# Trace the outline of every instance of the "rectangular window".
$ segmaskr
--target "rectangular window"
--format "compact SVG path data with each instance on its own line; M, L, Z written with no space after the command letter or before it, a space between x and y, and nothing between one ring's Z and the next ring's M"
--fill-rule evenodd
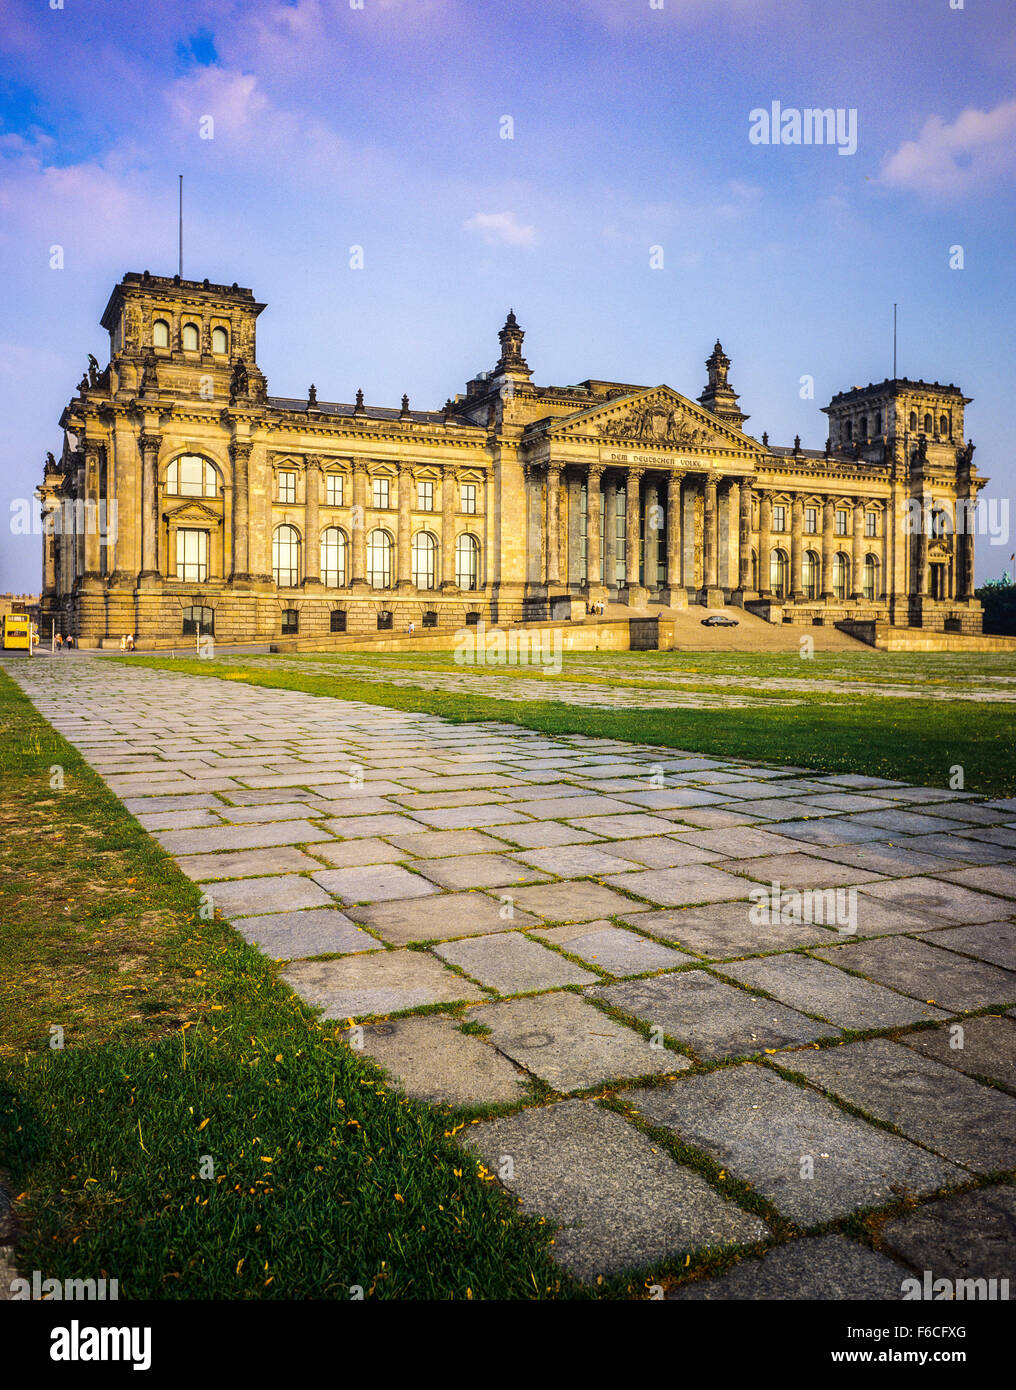
M204 583L208 577L208 533L204 531L180 529L176 534L176 564L177 578L185 582Z
M804 511L804 531L808 534L816 534L818 529L817 522L817 509L813 507L807 507Z
M280 471L278 475L278 499L280 503L294 504L296 500L296 473L289 471Z
M418 482L417 487L418 491L417 508L422 511L434 511L434 482L427 480Z
M865 515L865 537L877 537L877 513L868 511Z
M461 511L464 513L475 514L477 509L476 502L476 484L463 484L461 487Z
M372 483L372 506L376 509L388 509L390 505L390 483L388 478L373 478Z
M772 530L779 532L783 532L786 528L786 508L781 505L774 505L773 510L773 517Z
M292 609L283 609L282 613L281 630L283 635L292 635L298 633L299 623L299 615L298 610Z
M333 506L342 506L344 494L344 479L342 475L330 473L326 475L326 505Z
M844 510L836 510L835 515L835 534L839 536L843 536L847 535L848 513Z

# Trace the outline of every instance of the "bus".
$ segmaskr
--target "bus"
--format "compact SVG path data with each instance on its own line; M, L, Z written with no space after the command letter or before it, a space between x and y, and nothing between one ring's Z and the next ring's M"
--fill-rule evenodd
M31 653L33 647L38 641L37 629L27 614L3 614L2 623L2 650L26 650Z

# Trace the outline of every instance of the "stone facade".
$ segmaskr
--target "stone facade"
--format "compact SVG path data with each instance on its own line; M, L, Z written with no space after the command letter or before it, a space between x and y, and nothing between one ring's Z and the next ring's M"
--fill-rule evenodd
M947 631L980 632L980 607L973 595L973 506L982 485L963 435L964 396L956 386L896 379L838 394L826 408L830 436L824 451L774 447L749 435L719 342L707 362L708 382L696 403L673 390L592 379L569 387L537 387L522 353L523 332L511 312L500 334L500 359L436 412L367 406L360 391L352 405L273 396L257 364L256 321L263 307L248 289L150 275L129 273L114 290L101 320L110 335L110 365L91 364L60 420L65 440L59 460L49 454L39 494L44 512L42 617L91 646L131 631L140 645L176 642L199 627L226 642L462 625L480 620L503 623L583 613L588 602L740 604L776 623L866 621Z

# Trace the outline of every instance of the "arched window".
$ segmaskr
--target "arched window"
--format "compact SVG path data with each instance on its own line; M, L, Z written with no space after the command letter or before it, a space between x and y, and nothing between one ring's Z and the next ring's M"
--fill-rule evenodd
M182 612L182 629L183 635L210 634L214 634L214 611L211 607L199 605L193 605L184 608Z
M861 415L859 421L859 438L864 440L867 436L867 425L868 423L866 415Z
M949 424L949 417L944 413L940 418L940 434L947 435L950 433Z
M184 454L173 460L169 465L166 472L165 489L168 494L197 497L216 497L218 492L218 476L214 465L200 455Z
M473 590L478 589L479 561L479 544L476 538L470 534L464 533L457 538L455 555L456 571L456 584L460 589Z
M199 347L199 331L197 325L192 323L188 323L183 326L182 333L182 346L185 351L197 351Z
M806 550L802 558L802 586L805 598L815 600L818 596L819 557L814 550Z
M386 589L391 587L392 577L393 542L389 533L382 529L374 529L367 538L367 583L375 589Z
M927 435L931 435L933 431L933 419L931 413L926 413L924 417L924 433Z
M787 559L786 552L781 549L775 549L771 552L770 561L770 588L774 596L781 599L786 597L787 581Z
M835 598L842 600L846 598L847 592L849 561L847 556L843 552L834 554L832 572L832 590Z
M918 424L916 412L912 411L911 410L909 418L909 427L912 432L916 432Z
M300 578L300 535L294 526L283 524L276 528L273 535L272 554L273 580L278 587L292 588L298 585Z
M158 348L169 348L170 344L170 329L169 324L166 320L158 319L153 323L152 336L153 347Z
M851 442L853 435L853 428L851 420L847 420L844 424L844 437L847 442Z
M334 588L346 585L347 553L347 544L345 534L337 527L327 527L321 532L320 545L320 560L321 580L327 587Z
M429 590L436 587L436 570L437 540L430 532L420 531L412 537L412 583L419 589Z
M225 355L228 351L228 335L225 329L221 327L215 327L212 331L211 340L212 348L212 352L217 355Z
M882 431L882 417L881 412L876 412L874 416L874 434L877 436L881 435Z
M878 560L874 555L868 554L865 558L863 572L863 598L868 601L873 601L876 597Z

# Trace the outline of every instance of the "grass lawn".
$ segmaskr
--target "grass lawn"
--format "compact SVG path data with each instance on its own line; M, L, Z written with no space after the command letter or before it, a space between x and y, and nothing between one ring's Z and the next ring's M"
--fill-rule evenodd
M316 653L294 671L292 658L246 660L228 655L209 660L131 657L147 666L441 715L454 721L499 720L550 734L583 734L769 763L798 765L830 773L849 772L933 786L955 785L953 768L962 768L962 790L1003 797L1016 791L1015 723L1012 705L979 700L921 699L921 686L962 684L965 672L952 661L921 667L907 657L898 670L916 686L913 697L881 697L864 692L863 679L895 682L894 665L867 654L830 655L822 663L784 656L739 658L723 654L715 666L707 654L685 654L680 660L695 671L739 674L744 685L723 686L725 693L759 691L767 675L856 682L864 703L853 694L802 693L799 704L718 709L673 708L620 710L554 702L499 699L481 693L428 690L384 681L384 671L401 672L409 662L353 653L347 657ZM617 669L617 684L626 684L634 673L631 653L597 655L595 671ZM448 656L428 652L413 668L426 664L436 670L461 671ZM644 671L676 670L671 654L649 654ZM982 661L966 676L977 684L992 679L997 666ZM590 667L588 662L566 656L561 679L568 680ZM344 662L375 667L378 680L344 672ZM473 667L467 671L524 676L527 670L507 667ZM997 667L1003 679L1014 670L1010 657Z
M548 1228L520 1218L516 1203L464 1156L449 1133L461 1120L392 1095L376 1069L315 1022L309 1011L275 979L275 967L221 920L201 920L199 889L182 875L68 743L45 722L11 679L0 672L0 1153L0 1166L18 1201L18 1270L59 1278L116 1277L122 1298L350 1298L358 1285L365 1298L539 1298L571 1294L575 1288L546 1255Z

